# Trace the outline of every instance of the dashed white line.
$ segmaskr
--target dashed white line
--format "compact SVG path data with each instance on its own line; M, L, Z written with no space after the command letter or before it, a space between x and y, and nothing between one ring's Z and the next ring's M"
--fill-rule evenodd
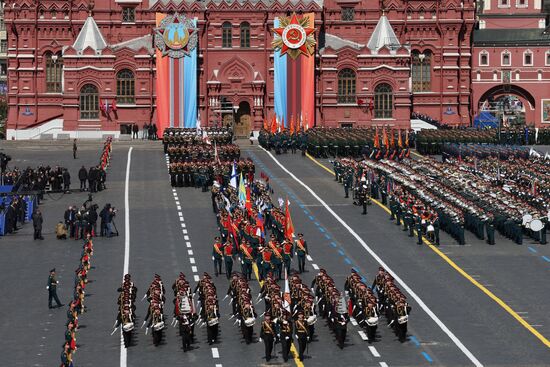
M312 264L312 266L315 270L319 270L319 266L316 264Z
M183 214L180 210L178 213L179 217L183 217Z
M381 356L374 346L368 346L369 349L373 356L377 358L380 358Z
M189 249L191 250L188 250L188 255L193 255L193 250Z
M191 264L195 264L195 260L192 256L190 259L189 257L189 260Z
M222 367L222 364L216 364L215 367Z
M199 283L200 279L199 275L194 274L196 275L194 275L194 279L197 283L198 281Z
M190 236L186 235L184 236L184 240L189 241L189 237Z
M181 217L180 216L180 221L182 222L185 220ZM181 223L183 229L184 228L185 228L184 224L185 226L185 223Z
M197 266L192 266L192 272L194 272L194 273L198 272L198 270Z
M388 367L388 364L385 362L380 362L379 365L380 363L380 367Z
M350 319L350 323L351 322L353 326L357 326L358 324L356 320L354 319L356 318L351 317Z
M187 229L184 229L182 230L183 234L188 234L188 233ZM182 227L185 228L185 223L182 223Z
M192 246L190 242L186 242L186 246L189 248L193 247Z
M220 357L219 353L218 348L211 348L212 352L212 354L213 358L218 359Z
M307 256L306 254L306 258L309 260L307 261L313 261L312 257L308 254Z
M369 339L368 338L365 332L361 330L359 331L358 332L362 339L363 340L365 341Z
M357 241L380 265L385 268L388 273L392 275L395 280L402 285L404 290L409 294L424 311L440 328L453 342L472 363L477 367L483 367L483 365L462 342L441 320L408 285L399 275L395 273L361 237L332 209L328 205L319 195L301 180L296 177L296 175L289 171L272 153L261 147L260 147L276 164L296 182L309 192Z
M176 200L176 202L175 200L176 205L180 205L180 202ZM177 210L182 210L180 209L179 209Z

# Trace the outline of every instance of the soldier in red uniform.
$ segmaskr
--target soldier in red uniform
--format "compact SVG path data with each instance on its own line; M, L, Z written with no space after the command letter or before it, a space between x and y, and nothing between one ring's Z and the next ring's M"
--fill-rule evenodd
M217 276L222 273L222 260L224 256L223 255L223 247L224 247L219 236L215 237L215 243L213 244L212 257L214 264L215 272L215 276Z
M292 242L285 240L282 245L283 255L283 259L284 265L286 269L287 274L290 274L291 264L292 259L294 254L294 246Z
M233 261L233 246L228 240L223 247L224 260L225 264L226 276L228 280L230 279L232 271Z

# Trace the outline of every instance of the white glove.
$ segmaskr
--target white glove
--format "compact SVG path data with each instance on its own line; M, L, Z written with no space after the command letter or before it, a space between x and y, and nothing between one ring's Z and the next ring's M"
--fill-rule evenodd
M212 255L212 260L215 261L214 255L213 257Z
M49 286L47 286L46 289L49 290Z
M262 342L263 341L261 337L259 338L259 342Z

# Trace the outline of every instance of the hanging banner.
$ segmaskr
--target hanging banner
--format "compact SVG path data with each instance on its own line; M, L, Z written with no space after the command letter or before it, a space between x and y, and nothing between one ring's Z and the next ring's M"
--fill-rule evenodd
M190 19L178 14L168 15L161 13L156 13L156 21L155 36L157 76L156 82L157 126L161 135L166 127L195 127L197 119L197 63L198 31L196 27L196 19Z
M304 128L313 126L315 115L314 109L315 97L314 72L315 62L314 13L308 13L301 16L294 14L290 17L275 18L274 27L274 39L272 43L274 50L274 98L275 112L278 122L284 122L284 127L290 127L291 121L297 129L300 125Z

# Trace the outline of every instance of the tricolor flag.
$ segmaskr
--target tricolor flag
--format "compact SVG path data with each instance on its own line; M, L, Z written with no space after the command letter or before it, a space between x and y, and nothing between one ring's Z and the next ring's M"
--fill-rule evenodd
M236 167L236 162L233 162L232 173L231 172L230 184L233 188L237 189L237 176L238 178Z
M286 311L290 312L291 311L290 307L291 303L291 299L289 286L287 270L285 266L284 268L284 280L285 284L283 296L283 307Z

